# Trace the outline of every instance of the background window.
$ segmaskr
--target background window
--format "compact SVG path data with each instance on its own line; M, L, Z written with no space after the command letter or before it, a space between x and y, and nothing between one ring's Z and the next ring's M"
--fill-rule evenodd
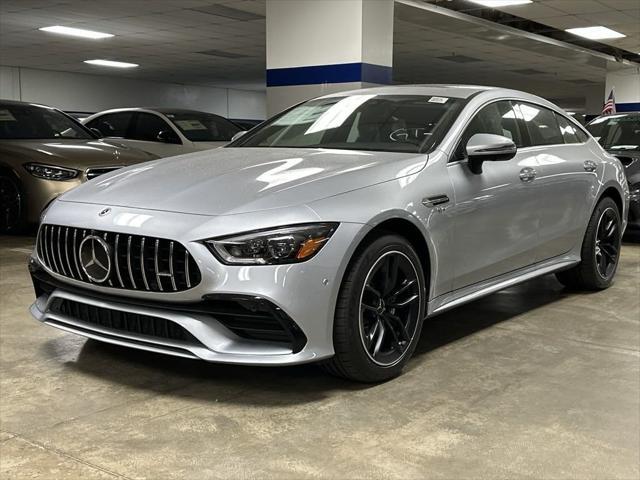
M177 135L166 121L156 115L145 113L138 113L133 131L130 137L130 139L159 142L158 135L164 130L167 139L171 139L173 143L180 143L179 139Z
M102 135L106 137L118 137L125 138L133 114L129 112L121 112L119 113L106 114L87 123L87 127L99 130Z

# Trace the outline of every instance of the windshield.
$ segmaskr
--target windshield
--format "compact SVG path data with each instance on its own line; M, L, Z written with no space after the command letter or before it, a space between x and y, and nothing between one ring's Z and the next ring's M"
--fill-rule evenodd
M431 147L437 143L456 117L463 103L462 99L417 95L390 95L361 94L349 96L321 98L305 102L264 123L231 145L235 147L287 147L344 149L418 153Z
M219 116L211 114L194 112L187 112L185 113L169 113L165 114L187 139L194 142L228 142L241 129L229 121Z
M610 150L629 150L640 151L640 114L619 114L598 118L588 125L587 129L604 148Z
M13 139L94 139L91 133L74 120L54 109L39 106L27 105L0 105L0 139L6 140Z

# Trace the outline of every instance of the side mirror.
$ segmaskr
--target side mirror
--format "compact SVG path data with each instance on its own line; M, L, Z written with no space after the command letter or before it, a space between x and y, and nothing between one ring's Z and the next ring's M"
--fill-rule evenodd
M168 130L163 130L158 133L157 137L156 137L158 141L163 143L178 144L180 143L180 141L176 134L172 131Z
M232 136L231 141L232 142L240 138L246 134L248 132L246 131L240 131L238 132Z
M99 138L103 138L104 136L100 130L94 127L95 128L90 128L90 131Z
M506 161L512 159L517 152L517 148L514 142L510 139L503 136L492 134L475 134L468 141L466 147L466 153L470 170L476 174L482 173L482 164L486 161Z

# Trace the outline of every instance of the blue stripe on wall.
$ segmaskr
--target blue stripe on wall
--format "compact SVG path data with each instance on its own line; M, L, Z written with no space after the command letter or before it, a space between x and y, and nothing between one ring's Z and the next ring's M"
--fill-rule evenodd
M272 69L267 70L267 87L334 83L363 82L383 84L391 84L392 78L392 67L363 63L349 63L345 64L339 64L288 68Z
M616 111L619 112L633 112L640 111L640 103L616 103Z

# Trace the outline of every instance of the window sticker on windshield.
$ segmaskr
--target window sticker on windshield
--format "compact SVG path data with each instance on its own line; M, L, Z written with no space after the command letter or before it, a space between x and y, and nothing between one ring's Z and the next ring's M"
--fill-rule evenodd
M302 105L289 112L288 112L274 122L273 125L278 125L283 126L288 125L312 123L316 121L321 115L331 107L331 105L313 106L308 106Z
M16 121L15 117L13 116L9 110L4 109L0 109L0 121L8 122L11 121Z
M449 98L445 97L437 97L433 96L435 97L431 97L428 102L430 103L434 103L443 104L447 102Z
M207 127L198 120L178 120L174 122L184 131L199 130L207 130Z

